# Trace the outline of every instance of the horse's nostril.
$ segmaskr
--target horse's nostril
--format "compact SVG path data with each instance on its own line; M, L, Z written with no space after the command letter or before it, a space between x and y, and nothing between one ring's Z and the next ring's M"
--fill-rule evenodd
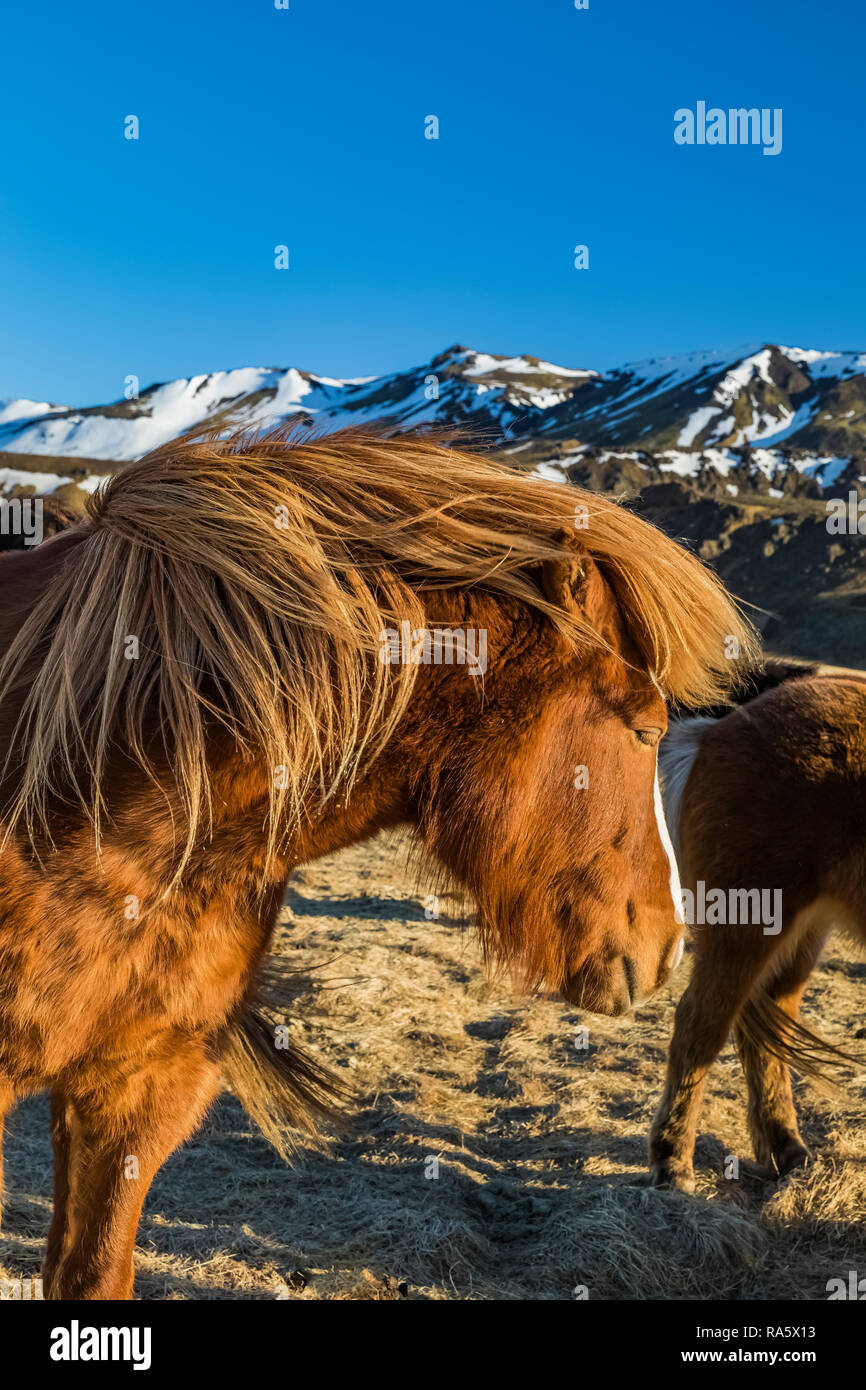
M636 997L638 992L637 987L637 972L635 963L631 957L626 955L622 956L623 968L630 1003L634 1003Z

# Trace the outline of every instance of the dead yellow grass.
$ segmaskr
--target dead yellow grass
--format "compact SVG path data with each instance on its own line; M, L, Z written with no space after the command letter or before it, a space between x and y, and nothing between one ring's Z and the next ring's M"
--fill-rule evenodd
M804 1135L818 1156L809 1170L778 1185L761 1180L743 1161L737 1182L721 1176L725 1154L750 1157L740 1065L730 1047L713 1070L697 1148L698 1194L694 1198L642 1188L646 1135L661 1086L672 1015L689 966L631 1020L599 1020L553 1000L515 1000L505 982L485 978L474 938L455 901L441 898L439 921L427 921L402 839L380 840L308 867L292 879L278 946L286 994L295 998L286 1016L296 1039L348 1077L357 1097L347 1129L334 1137L329 1154L311 1154L290 1170L253 1130L234 1098L225 1096L200 1133L168 1162L152 1188L139 1234L137 1295L147 1299L400 1299L568 1299L583 1285L592 1299L823 1299L828 1279L855 1269L866 1275L866 1143L862 1129L866 1072L856 1075L840 1099L797 1086ZM8 1276L37 1273L51 1211L47 1101L38 1097L19 1106L8 1124L5 1210L0 1267ZM841 940L833 944L807 998L805 1017L843 1047L862 1024L866 965ZM588 1051L575 1048L577 1028L588 1026Z

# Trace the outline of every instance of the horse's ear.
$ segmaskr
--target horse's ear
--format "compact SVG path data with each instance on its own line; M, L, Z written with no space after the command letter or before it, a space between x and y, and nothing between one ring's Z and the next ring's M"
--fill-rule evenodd
M542 590L546 599L553 605L574 613L579 613L595 625L606 607L606 586L596 563L588 553L578 545L564 532L562 540L568 539L569 546L573 553L570 557L559 560L546 561L542 564L541 575Z

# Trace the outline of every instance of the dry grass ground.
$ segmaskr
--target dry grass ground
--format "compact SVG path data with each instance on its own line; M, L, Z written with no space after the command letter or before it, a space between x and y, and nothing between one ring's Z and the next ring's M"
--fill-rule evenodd
M855 1270L866 1276L866 1137L863 1130L866 1068L856 1073L840 1101L797 1085L804 1135L818 1156L808 1170L777 1185L749 1174L746 1163L735 1182L721 1176L726 1153L749 1157L743 1081L731 1047L713 1070L697 1148L698 1194L692 1197L641 1188L647 1130L659 1094L675 1002L685 983L689 956L671 984L629 1020L598 1020L552 1000L519 1000L484 974L473 934L449 900L440 901L440 920L427 921L401 838L379 840L303 869L291 881L278 948L293 981L292 1033L349 1079L357 1096L346 1131L334 1139L330 1154L310 1154L289 1170L257 1134L231 1096L224 1097L201 1132L168 1162L151 1189L139 1235L137 1294L144 1299L363 1299L568 1299L583 1284L592 1299L825 1299L827 1279ZM8 1123L6 1192L0 1273L36 1274L50 1217L50 1154L47 1101L38 1097L19 1106ZM848 1046L863 1024L866 967L847 944L837 940L814 978L804 1015L831 1039ZM575 1048L577 1029L588 1026L588 1049Z

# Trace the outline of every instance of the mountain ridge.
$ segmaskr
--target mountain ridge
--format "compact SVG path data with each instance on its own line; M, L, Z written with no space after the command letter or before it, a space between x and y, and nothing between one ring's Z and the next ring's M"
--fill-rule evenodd
M698 458L707 451L774 450L785 456L809 455L815 460L847 459L866 450L866 352L752 344L644 359L603 371L588 367L562 367L537 357L488 354L456 343L422 364L382 376L335 378L293 367L241 367L154 383L135 396L100 405L73 407L26 400L0 400L0 451L26 455L128 461L190 429L257 428L298 416L334 427L353 422L386 421L396 428L429 423L465 426L506 450L534 441L571 442L576 449L612 449Z

